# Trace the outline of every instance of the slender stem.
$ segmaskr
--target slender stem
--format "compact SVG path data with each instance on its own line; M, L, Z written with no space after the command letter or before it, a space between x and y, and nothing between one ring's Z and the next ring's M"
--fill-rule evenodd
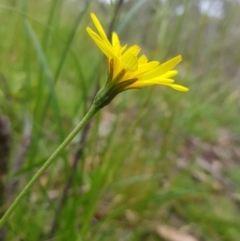
M93 104L87 113L82 120L77 126L62 143L48 159L44 164L38 171L24 188L8 209L0 220L0 227L2 227L5 223L8 218L15 209L26 194L44 172L52 163L54 160L58 155L71 141L79 132L89 121L98 111L99 109Z

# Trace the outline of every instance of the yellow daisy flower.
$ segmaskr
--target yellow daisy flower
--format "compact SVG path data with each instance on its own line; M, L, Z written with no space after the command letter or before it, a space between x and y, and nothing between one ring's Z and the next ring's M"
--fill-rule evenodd
M106 56L108 60L108 80L106 84L99 94L98 97L106 95L108 99L104 105L108 104L117 94L125 90L139 88L156 84L165 85L179 91L188 91L188 88L180 85L174 84L173 76L177 75L177 71L172 69L182 60L181 54L175 57L166 62L162 63L155 61L149 61L145 55L138 57L139 53L141 49L137 44L127 48L127 45L121 46L117 33L113 32L112 35L112 42L109 41L105 32L101 24L95 14L91 13L91 17L98 33L94 32L91 28L87 27L87 31L96 44Z

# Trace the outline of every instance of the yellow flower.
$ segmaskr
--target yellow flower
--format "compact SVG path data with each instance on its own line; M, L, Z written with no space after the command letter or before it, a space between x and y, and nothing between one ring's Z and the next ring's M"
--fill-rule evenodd
M136 45L127 48L127 45L121 46L118 36L114 31L112 34L112 42L109 41L103 28L101 24L97 18L95 14L91 13L91 17L94 24L96 28L98 33L94 32L93 30L88 27L87 31L96 44L106 56L108 60L108 80L105 86L105 91L102 90L101 96L104 94L112 97L108 99L113 99L115 95L125 90L139 88L143 87L157 84L164 85L171 87L176 90L185 92L189 89L180 85L174 84L173 76L177 75L177 71L172 69L183 59L180 55L173 58L166 62L162 63L155 61L149 61L145 55L138 57L140 51L140 47ZM107 101L106 100L107 104L111 101Z

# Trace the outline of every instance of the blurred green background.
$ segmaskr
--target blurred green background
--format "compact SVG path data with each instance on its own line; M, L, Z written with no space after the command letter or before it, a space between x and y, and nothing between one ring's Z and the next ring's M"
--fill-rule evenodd
M89 12L95 12L107 32L112 28L119 34L122 44L138 44L150 60L165 61L179 54L184 58L178 67L179 75L175 78L177 83L190 87L189 93L180 93L164 86L157 86L125 92L117 96L111 104L103 109L55 161L23 200L0 233L2 241L36 241L40 240L65 241L101 241L135 241L140 240L155 241L240 241L240 127L239 122L240 102L239 98L240 60L240 2L236 0L135 0L115 1L79 0L0 0L0 116L10 123L11 129L5 137L11 139L9 160L0 158L0 163L6 161L9 168L0 172L1 185L0 192L0 213L10 204L38 169L83 117L96 91L106 80L106 59L85 31L87 26L93 27Z

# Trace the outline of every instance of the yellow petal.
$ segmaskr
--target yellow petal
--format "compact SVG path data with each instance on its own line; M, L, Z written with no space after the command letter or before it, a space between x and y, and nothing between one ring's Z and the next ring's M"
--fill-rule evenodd
M158 66L159 66L160 63L157 61L150 61L152 62L148 62L143 64L139 64L139 68L148 70L148 71Z
M144 55L142 55L138 60L139 65L140 64L144 64L148 62L148 58Z
M141 49L139 46L135 45L130 47L123 53L123 57L126 55L131 54L135 56L137 56L139 53Z
M137 81L130 86L134 88L139 88L147 86L156 85L172 85L170 84L174 82L174 80L168 79L162 79L164 80L155 81L157 80L143 81Z
M125 50L127 47L127 45L123 45L125 46L121 47L120 53L122 54Z
M138 62L136 56L134 56L134 55L130 53L130 54L124 56L121 61L123 62L121 63L123 68L124 69L132 71L136 71L138 68Z
M105 32L100 22L97 18L95 14L93 13L91 13L91 17L94 24L100 35L104 40L109 42Z
M113 46L121 43L120 42L120 41L116 32L113 32L112 35L112 44Z
M114 67L113 80L117 75L123 68L121 63L119 59L120 58L114 58Z
M89 28L86 29L88 33L92 38L96 44L107 57L110 58L116 56L111 46L109 47L104 40L103 40L93 31Z
M180 91L185 92L189 91L189 88L179 85L173 84L169 85L170 87L176 90Z
M180 55L160 65L156 68L152 69L147 72L140 75L139 77L140 81L142 79L146 79L157 78L157 77L162 75L167 74L167 72L176 66L181 60L181 56Z
M180 91L185 92L189 91L189 88L185 87L184 86L175 84L164 83L162 84L170 87L176 90Z
M182 58L181 55L179 55L175 57L164 63L159 66L159 70L163 73L164 73L172 69L180 62L181 62Z
M118 36L114 31L112 34L112 45L116 54L119 55L121 51L120 41L119 40Z
M161 75L161 78L167 78L175 76L178 74L178 71L174 70L171 70L169 71L163 75Z
M160 80L155 79L155 81L153 78L152 80L148 80L138 81L136 82L137 84L146 86L148 85L163 84L163 83L166 84L170 84L174 83L174 80L170 79L158 79Z
M138 66L138 70L134 72L126 73L125 77L128 79L135 77L138 78L138 76L158 66L159 64L159 62L157 61L152 61L147 63L139 65Z

